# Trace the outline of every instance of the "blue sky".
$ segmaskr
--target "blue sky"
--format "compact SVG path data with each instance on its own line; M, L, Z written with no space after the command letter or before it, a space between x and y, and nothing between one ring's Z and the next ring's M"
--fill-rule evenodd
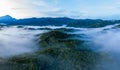
M16 18L21 18L38 17L63 17L80 18L85 18L100 19L98 18L107 19L116 19L120 18L119 15L120 17L120 0L0 0L0 16L6 15L10 15Z

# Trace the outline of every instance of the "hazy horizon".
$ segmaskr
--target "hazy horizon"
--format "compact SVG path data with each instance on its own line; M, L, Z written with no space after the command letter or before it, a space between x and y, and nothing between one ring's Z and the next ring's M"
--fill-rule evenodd
M60 16L53 17L49 16L45 16L41 17L43 16L34 17L36 16L30 17L17 18L7 14L5 15L0 16L0 18L2 18L8 16L15 19L19 20L20 19L24 19L37 18L62 18L75 19L80 20L78 19L84 20L88 19L93 20L120 20L120 18L116 18L118 17L114 18L109 17L107 18L77 18L64 16L63 16L58 17ZM115 16L114 15L114 17L115 17Z

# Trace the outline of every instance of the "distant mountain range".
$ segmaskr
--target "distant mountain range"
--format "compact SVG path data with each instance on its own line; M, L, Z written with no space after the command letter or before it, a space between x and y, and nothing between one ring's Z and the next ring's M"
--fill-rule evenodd
M7 25L29 25L40 26L44 26L51 25L58 26L65 25L73 27L102 27L108 25L115 24L116 23L120 23L120 20L107 20L95 19L97 20L93 19L95 20L91 19L73 19L65 17L57 18L49 18L51 17L43 18L32 18L20 19L16 19L8 15L0 17L0 23L3 23Z

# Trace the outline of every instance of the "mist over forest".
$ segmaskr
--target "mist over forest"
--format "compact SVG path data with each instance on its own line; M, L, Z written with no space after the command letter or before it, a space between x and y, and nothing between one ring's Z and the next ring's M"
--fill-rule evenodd
M120 37L120 27L119 20L111 20L91 19L78 19L64 18L66 17L60 18L36 18L18 19L12 18L12 17L8 15L6 16L1 17L0 24L0 70L118 70L120 69L119 64L120 66L120 49L119 45Z

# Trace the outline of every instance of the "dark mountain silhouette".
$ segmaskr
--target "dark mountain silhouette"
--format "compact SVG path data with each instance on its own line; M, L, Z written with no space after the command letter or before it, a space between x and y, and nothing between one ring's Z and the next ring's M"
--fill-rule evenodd
M8 25L29 25L40 26L44 26L51 25L58 26L65 25L73 27L102 27L108 25L115 24L116 23L120 23L120 20L108 20L94 19L95 20L91 19L73 19L64 17L58 18L49 18L51 17L43 18L33 18L19 19L12 18L11 16L8 15L0 17L0 23L4 23Z
M4 23L9 22L7 23L11 22L16 21L16 19L8 15L6 15L1 17L0 18L0 22L2 23Z

